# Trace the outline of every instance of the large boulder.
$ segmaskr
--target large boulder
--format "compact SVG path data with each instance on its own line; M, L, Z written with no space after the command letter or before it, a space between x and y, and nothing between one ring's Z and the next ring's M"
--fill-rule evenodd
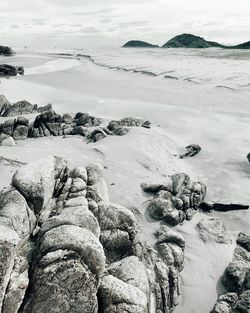
M25 165L16 171L13 177L12 182L13 186L24 196L26 200L31 206L37 214L43 209L49 205L54 193L55 177L55 171L56 161L54 157L50 157L30 164Z
M31 274L28 297L26 297L23 307L20 313L42 313L46 312L55 313L61 312L62 313L88 313L90 312L97 313L98 311L97 291L98 283L95 275L82 260L80 256L77 252L65 249L61 249L56 251L50 252L41 259Z
M147 313L147 298L145 294L138 288L130 284L126 283L119 279L111 275L109 275L102 278L98 294L99 302L101 306L103 313L121 313L125 312L130 313Z

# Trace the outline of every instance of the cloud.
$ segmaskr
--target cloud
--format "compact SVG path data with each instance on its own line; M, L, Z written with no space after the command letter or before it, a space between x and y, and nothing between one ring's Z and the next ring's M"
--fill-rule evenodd
M204 37L210 40L218 40L224 42L236 42L249 40L250 18L250 0L190 0L186 1L180 0L79 0L24 0L20 1L12 0L0 0L0 37L1 43L7 42L14 46L18 43L30 41L30 45L49 42L58 41L58 45L72 44L75 39L75 46L80 45L78 36L83 36L91 45L103 43L120 46L123 42L135 37L144 40L158 44L162 44L175 35L185 32L190 32ZM63 36L68 37L64 42Z

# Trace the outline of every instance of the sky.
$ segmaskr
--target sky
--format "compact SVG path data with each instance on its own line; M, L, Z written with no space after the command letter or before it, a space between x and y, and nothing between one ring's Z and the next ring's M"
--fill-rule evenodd
M204 37L208 40L213 40L228 44L235 44L250 40L250 0L0 0L0 45L40 47L77 48L111 46L120 46L129 40L136 39L147 41L155 44L162 45L172 37L182 33L190 33Z

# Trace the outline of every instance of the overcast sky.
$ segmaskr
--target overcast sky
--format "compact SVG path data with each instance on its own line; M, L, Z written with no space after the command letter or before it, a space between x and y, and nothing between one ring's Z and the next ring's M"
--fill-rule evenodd
M173 36L184 32L199 35L209 40L215 40L224 43L238 43L250 40L250 0L0 0L0 45L23 46L43 46L68 48L82 48L92 46L120 45L131 39L139 39L162 45Z

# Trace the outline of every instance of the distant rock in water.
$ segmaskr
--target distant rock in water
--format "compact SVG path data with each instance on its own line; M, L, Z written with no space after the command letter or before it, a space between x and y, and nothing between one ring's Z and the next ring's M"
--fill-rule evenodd
M220 43L210 41L206 41L204 38L190 34L184 34L176 36L167 42L161 47L166 48L200 48L219 47L223 47L223 45L219 44Z
M132 41L128 41L124 46L123 44L123 47L140 48L156 48L160 47L158 45L154 45L143 41L135 40L130 40Z
M6 64L0 64L0 76L17 76L18 74L23 75L24 75L24 68L21 66L14 66Z
M5 46L0 46L0 55L9 56L14 54L13 50L9 47Z

